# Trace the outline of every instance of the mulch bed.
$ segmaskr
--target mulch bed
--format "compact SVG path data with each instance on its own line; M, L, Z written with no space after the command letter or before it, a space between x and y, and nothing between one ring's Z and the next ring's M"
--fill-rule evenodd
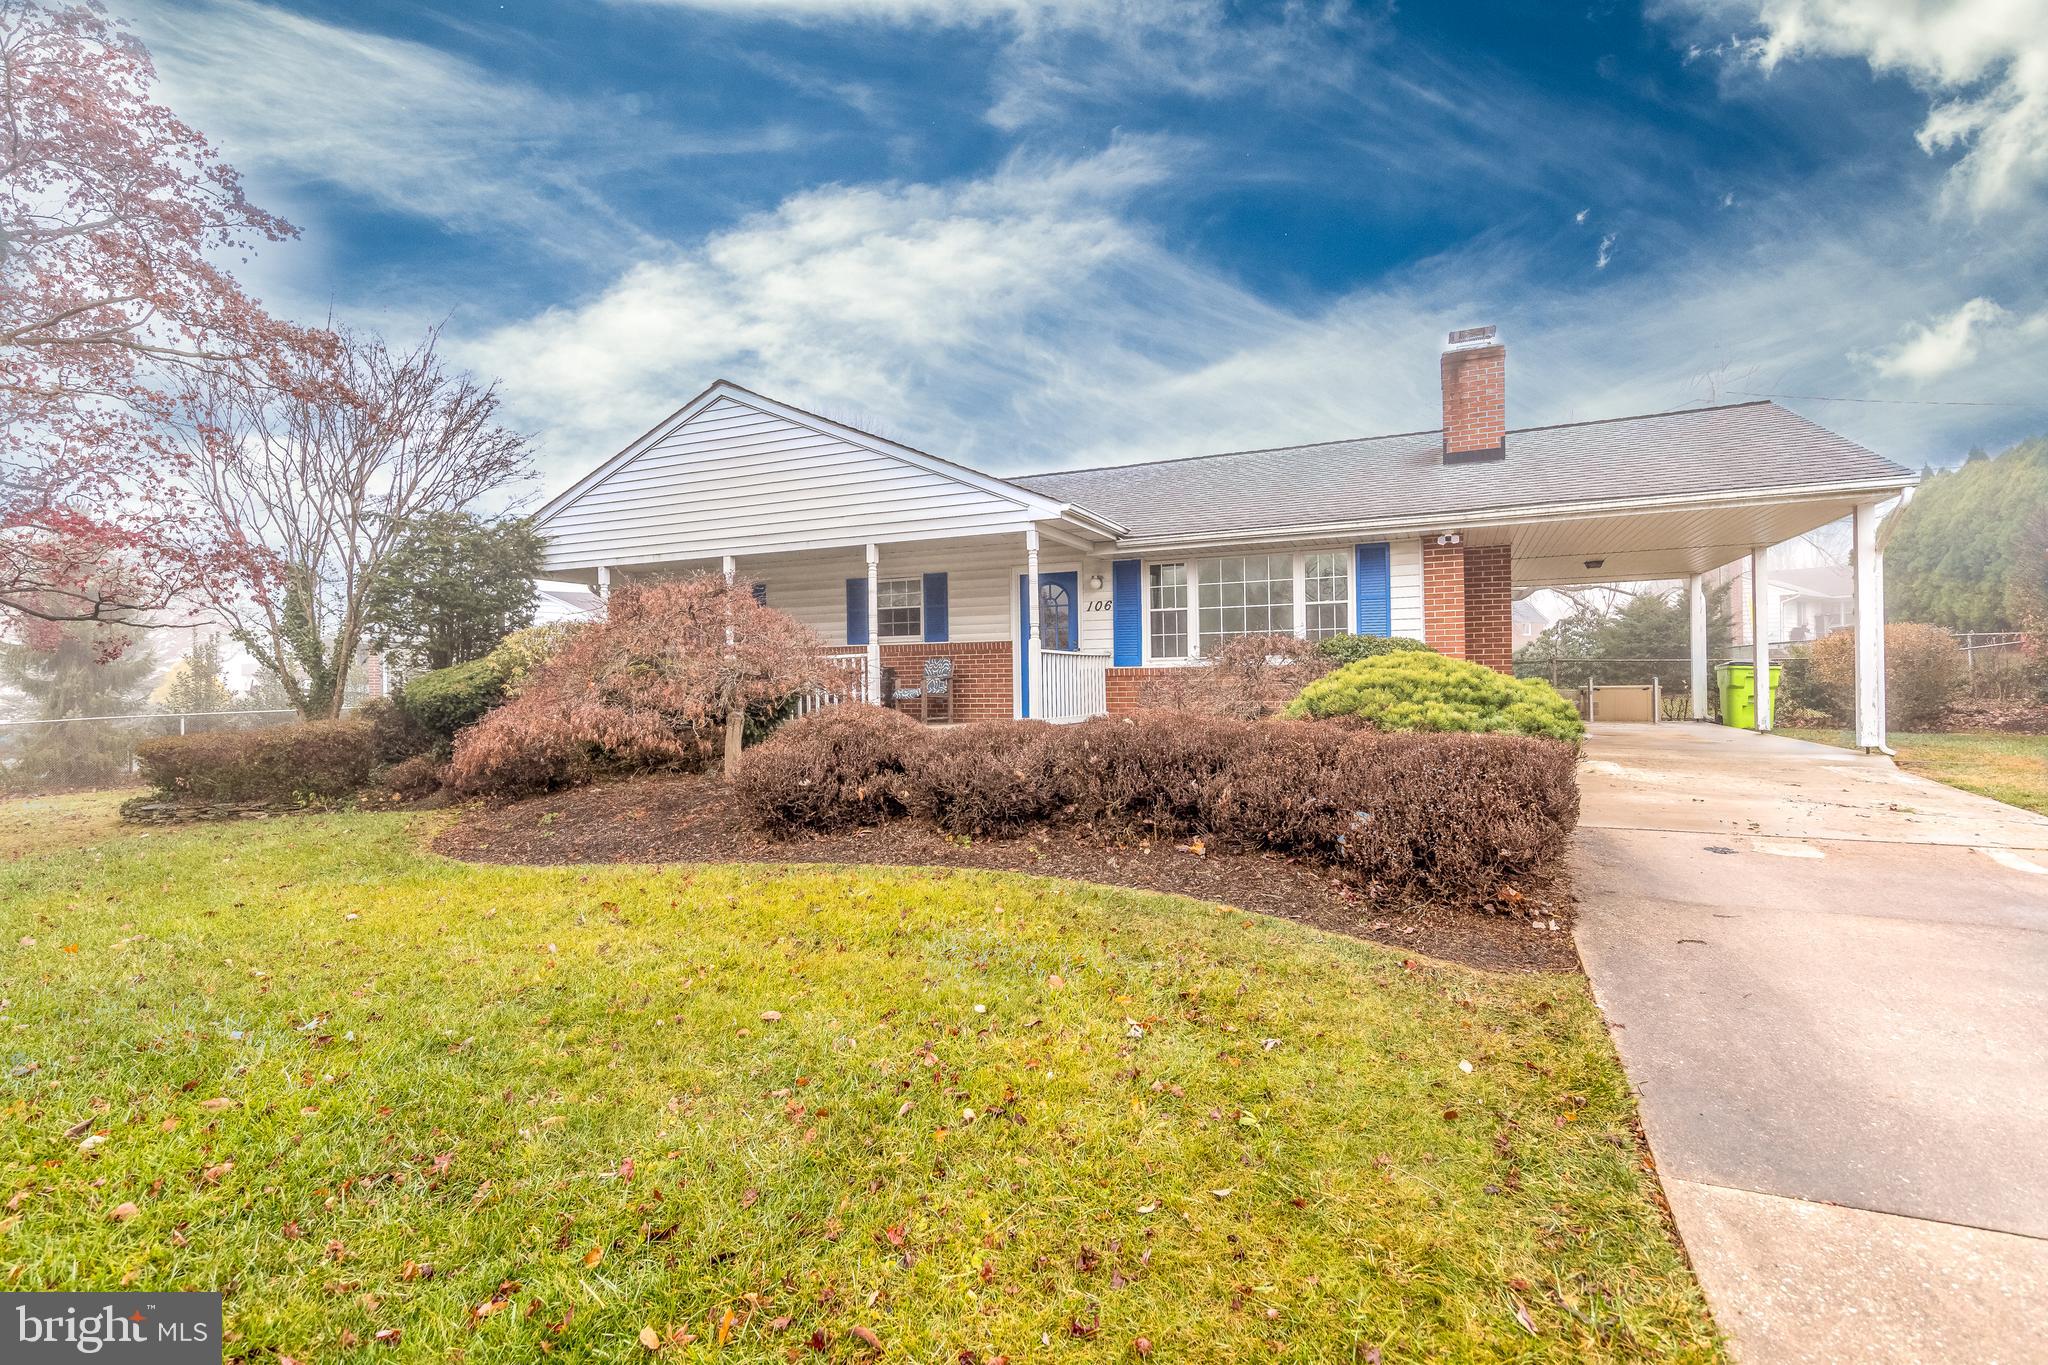
M1019 838L958 841L911 820L834 834L771 840L746 826L727 800L717 777L660 775L618 781L492 807L472 807L435 839L436 852L468 861L531 865L637 862L763 862L935 866L1028 873L1186 896L1274 915L1420 954L1496 971L1579 970L1570 932L1571 895L1563 872L1519 884L1519 914L1495 914L1442 904L1377 902L1314 866L1268 853L1193 848L1171 840L1071 828Z

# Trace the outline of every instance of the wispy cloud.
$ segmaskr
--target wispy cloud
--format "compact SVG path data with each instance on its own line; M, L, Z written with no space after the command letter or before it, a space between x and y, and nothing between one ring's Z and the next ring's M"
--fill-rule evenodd
M1856 358L1885 377L1917 382L1942 378L1977 362L1987 346L2027 348L2048 330L2048 312L2023 320L1989 298L1977 297L1930 321L1913 326L1897 346L1859 354Z
M1618 237L1616 233L1610 232L1602 235L1597 248L1594 266L1595 270L1604 270L1610 264Z
M1713 26L1738 25L1738 32L1718 48L1769 71L1786 61L1815 56L1859 58L1877 72L1904 75L1934 100L1916 138L1924 152L1963 151L1948 177L1944 200L1980 216L2030 202L2048 183L2048 7L2039 0L1665 0L1655 8L1668 15L1689 15Z
M1934 260L1942 250L1935 226L1913 216L1909 240L1896 225L1815 237L1801 218L1743 248L1677 254L1641 276L1616 275L1595 291L1544 281L1528 248L1477 242L1317 307L1282 308L1165 247L1133 205L1187 168L1188 148L1132 138L1076 160L1014 158L993 175L951 183L841 187L796 194L775 210L634 267L594 299L494 331L471 348L543 435L558 482L604 456L720 374L811 407L878 413L889 430L936 451L996 470L1153 457L1433 426L1437 349L1447 328L1496 321L1510 340L1510 418L1520 425L1656 410L1725 396L1731 374L1748 390L1853 397L1897 396L1897 381L1855 358L1898 342L1894 319L1938 313L1941 271L1898 272L1885 263L1903 256ZM1911 461L1945 457L1943 409L1819 407L1829 424ZM2032 374L2048 364L2048 329L1982 357L1971 373L1969 397L2039 402ZM2014 273L2013 259L1977 259L1976 269Z
M250 0L201 0L167 5L128 0L122 7L157 59L169 103L222 144L228 156L263 184L334 186L377 208L429 219L459 230L515 231L559 252L648 248L653 241L614 206L600 185L606 175L689 157L742 154L789 145L795 134L777 126L708 136L655 126L626 102L568 99L508 78L428 45L335 25ZM617 138L615 128L634 125L634 138Z

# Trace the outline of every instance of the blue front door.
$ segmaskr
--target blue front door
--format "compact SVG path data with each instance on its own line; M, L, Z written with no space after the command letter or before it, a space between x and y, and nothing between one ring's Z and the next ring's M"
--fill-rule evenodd
M1041 645L1046 650L1074 650L1078 648L1078 573L1070 571L1039 574ZM1029 576L1020 574L1018 594L1019 609L1017 651L1023 716L1032 715L1029 649Z

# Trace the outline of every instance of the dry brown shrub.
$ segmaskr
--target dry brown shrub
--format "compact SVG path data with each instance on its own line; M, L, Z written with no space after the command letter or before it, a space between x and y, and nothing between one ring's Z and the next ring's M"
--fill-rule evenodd
M1288 635L1236 636L1203 657L1202 663L1166 670L1145 686L1145 705L1155 709L1181 711L1238 720L1257 720L1276 715L1309 683L1329 671L1333 662L1319 653L1315 643Z
M1055 777L1055 757L1062 747L1062 728L1039 721L993 721L961 726L938 732L912 756L908 768L911 810L947 833L974 836L1002 835L1054 820L1061 812L1061 795Z
M1966 679L1966 657L1952 633L1942 627L1912 623L1895 623L1885 626L1887 728L1909 729L1938 722L1948 706L1960 696ZM1855 702L1854 631L1841 629L1812 644L1807 662L1815 688L1826 698L1832 714L1845 722L1853 717Z
M783 726L770 740L744 753L731 778L732 796L754 826L775 833L869 825L906 813L909 792L906 770L914 755L929 742L932 733L899 712L861 704L841 704Z

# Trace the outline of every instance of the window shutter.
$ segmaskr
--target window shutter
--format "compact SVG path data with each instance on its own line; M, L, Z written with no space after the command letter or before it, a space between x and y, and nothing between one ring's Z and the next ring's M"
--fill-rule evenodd
M1391 579L1389 546L1385 543L1355 545L1356 634L1385 637L1391 636Z
M1121 559L1112 562L1113 658L1116 667L1137 667L1143 663L1144 603L1140 559Z
M847 607L846 638L848 646L865 646L868 642L868 580L864 577L846 579L846 601Z
M949 637L947 573L924 573L922 580L922 596L923 640L928 643L948 643Z
M749 586L754 602L765 606L767 602L767 586L765 582L756 581Z

